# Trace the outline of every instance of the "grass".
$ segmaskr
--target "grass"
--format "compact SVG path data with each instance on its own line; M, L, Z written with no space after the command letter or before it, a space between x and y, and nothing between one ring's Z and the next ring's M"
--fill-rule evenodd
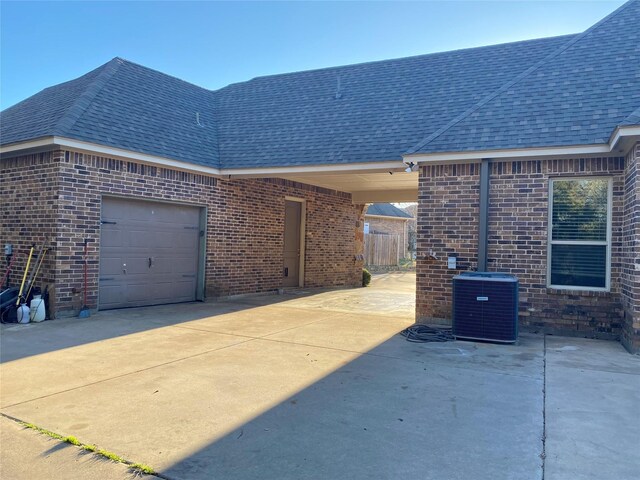
M49 437L79 447L85 451L90 452L117 463L127 465L129 469L136 473L142 473L152 475L158 475L150 466L140 463L131 462L112 452L99 448L95 445L88 444L84 444L74 436L64 436L43 428L31 423L15 420L23 427L31 429Z

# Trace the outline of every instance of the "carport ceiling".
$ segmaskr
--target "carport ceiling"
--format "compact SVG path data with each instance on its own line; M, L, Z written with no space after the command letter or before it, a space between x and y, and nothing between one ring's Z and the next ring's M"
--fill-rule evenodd
M418 172L407 173L403 170L390 172L360 173L351 172L347 173L310 173L285 175L280 177L299 182L335 190L347 192L353 194L353 203L388 202L408 202L417 201L418 181Z

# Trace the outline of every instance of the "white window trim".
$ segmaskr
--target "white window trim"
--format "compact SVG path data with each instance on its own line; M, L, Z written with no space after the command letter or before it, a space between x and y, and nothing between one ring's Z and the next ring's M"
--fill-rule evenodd
M559 290L609 292L611 279L612 209L613 191L612 178L603 176L570 176L568 177L555 177L549 179L548 216L547 241L547 277L546 281L547 287ZM553 183L556 181L579 181L582 180L607 180L608 187L607 200L607 224L606 241L572 241L560 240L552 241L553 197ZM553 245L564 245L606 245L606 271L605 288L595 287L556 285L551 283L551 271L552 249Z

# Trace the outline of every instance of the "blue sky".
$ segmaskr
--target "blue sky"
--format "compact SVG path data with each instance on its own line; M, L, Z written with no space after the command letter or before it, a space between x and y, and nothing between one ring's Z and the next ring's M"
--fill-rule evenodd
M624 0L529 1L315 2L174 2L166 1L54 2L2 1L0 7L0 105L3 109L49 86L75 78L118 56L167 73L204 87L214 89L258 76L413 55L577 32L582 31L623 4Z

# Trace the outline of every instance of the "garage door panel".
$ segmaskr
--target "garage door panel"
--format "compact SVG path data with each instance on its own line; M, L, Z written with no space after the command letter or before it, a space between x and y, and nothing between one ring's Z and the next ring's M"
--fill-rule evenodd
M193 235L193 231L184 231L180 233L179 232L176 244L183 248L187 248L191 249L192 248L199 243L199 235Z
M152 274L149 270L148 261L148 257L129 257L126 262L126 276L138 275L142 275L146 276Z
M117 275L122 273L122 269L123 259L119 257L113 257L102 255L101 254L100 277L107 276Z
M181 272L175 271L172 267L172 262L162 257L157 256L153 258L153 268L155 271L156 275L170 275L173 273L177 274ZM187 268L191 268L189 265Z
M153 242L153 231L135 230L131 230L129 233L129 240L128 245L132 247L137 247L148 248L150 241Z
M122 232L108 227L105 225L101 228L103 229L101 241L101 248L107 248L121 245L123 241L122 236Z
M191 289L192 281L189 280L181 282L178 282L174 284L167 285L171 292L181 298L185 298L189 296Z
M101 232L101 258L100 275L101 279L108 277L108 281L100 280L100 309L116 308L190 301L196 300L197 278L200 241L199 229L200 209L196 207L118 198L103 198L102 219L113 223L103 224Z
M105 282L101 281L100 292L100 301L103 306L107 307L119 304L122 300L123 295L123 291L120 285L112 284L102 284Z
M147 300L151 299L155 300L155 297L149 296L149 290L148 286L146 282L142 282L138 283L135 280L127 282L125 293L125 296L128 302L134 302L138 304Z
M175 234L171 232L161 231L154 235L153 243L154 247L159 248L172 248L175 244L174 238Z

